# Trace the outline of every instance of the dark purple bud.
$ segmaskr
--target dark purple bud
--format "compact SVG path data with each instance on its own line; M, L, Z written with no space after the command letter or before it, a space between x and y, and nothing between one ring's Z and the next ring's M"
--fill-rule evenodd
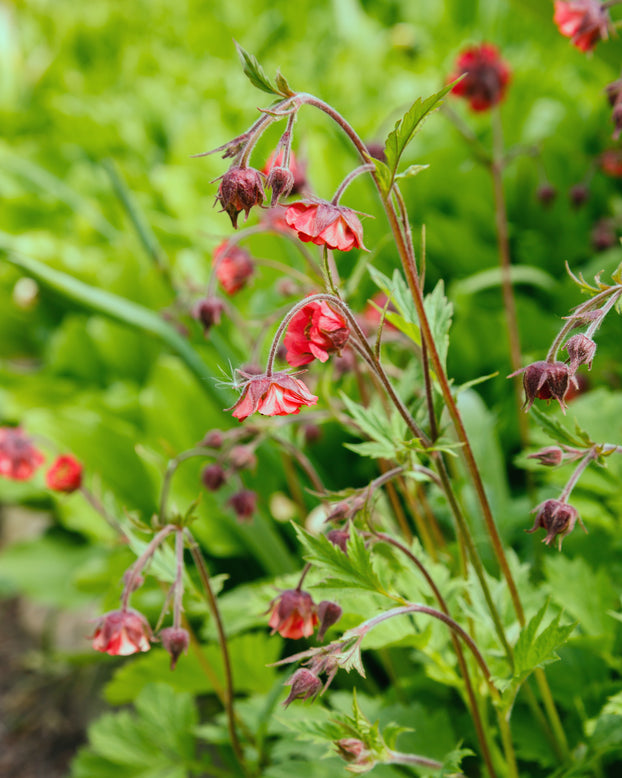
M589 191L587 185L580 183L582 184L577 184L571 187L569 194L571 205L576 209L580 208L587 200L589 196Z
M232 448L229 454L229 461L232 467L237 470L246 469L254 469L257 464L257 459L252 446L239 445Z
M345 553L347 549L347 544L349 537L349 531L346 529L336 529L329 531L326 535L327 539L334 545L338 547Z
M537 198L545 207L550 205L556 198L557 194L557 190L553 185L549 183L545 183L540 186L537 191Z
M541 528L546 529L547 535L542 541L548 545L556 538L558 538L558 549L561 550L562 541L564 537L572 531L577 521L583 526L582 522L576 509L567 503L554 499L549 499L537 506L532 512L537 514L533 527L525 532L532 533Z
M383 144L375 142L367 143L367 150L370 156L382 162L386 163L386 156Z
M565 398L571 383L576 383L568 366L561 362L554 362L540 361L531 364L509 375L508 379L523 372L523 383L525 394L524 410L528 410L536 399L556 399L565 413Z
M249 521L255 513L257 501L257 496L255 492L248 490L242 490L235 494L229 499L228 503L233 509L239 521Z
M592 339L583 334L576 334L569 339L563 347L570 357L569 369L573 375L581 364L587 364L589 370L591 370L593 360L597 345Z
M319 623L319 628L317 638L318 642L321 642L324 638L326 631L332 626L338 622L341 617L343 612L341 607L337 603L330 601L320 601L317 612Z
M215 449L219 449L222 447L225 437L224 433L219 429L212 429L206 434L201 443L201 445L207 447Z
M272 190L270 207L275 207L281 197L286 197L292 192L295 182L294 174L288 169L283 167L273 167L268 175L266 183L266 187Z
M196 303L192 311L193 318L200 322L203 327L205 336L207 335L211 327L220 323L222 313L224 309L224 304L219 298L213 297L208 297L200 300Z
M540 464L553 467L559 465L563 461L564 453L562 449L557 446L551 446L529 455L528 458L537 459Z
M252 207L263 204L264 198L263 184L261 174L257 170L250 168L233 167L223 176L221 181L216 199L220 202L223 210L230 216L233 227L237 230L237 223L239 212L244 211L247 218Z
M159 637L165 650L171 655L171 662L170 669L174 670L179 657L183 653L187 654L189 643L189 634L185 629L181 628L170 627L164 629L159 633Z
M291 686L291 690L288 697L283 704L286 708L294 699L300 699L305 700L317 696L322 686L322 683L318 676L309 670L304 668L299 668L285 684Z
M206 488L211 491L217 491L227 482L227 476L223 468L218 463L213 463L204 468L201 475L201 481Z

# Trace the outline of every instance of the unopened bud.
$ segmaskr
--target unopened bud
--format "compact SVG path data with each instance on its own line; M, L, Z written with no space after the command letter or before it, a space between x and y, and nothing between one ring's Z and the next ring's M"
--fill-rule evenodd
M539 463L545 466L558 466L563 461L564 453L562 449L556 446L551 446L529 455L528 458L537 459Z
M206 488L211 491L217 491L226 483L227 477L223 468L218 463L213 463L204 468L201 475L201 481Z
M557 190L553 185L549 183L545 183L540 186L537 191L537 197L540 202L545 206L549 206L556 198L557 194Z
M223 432L219 429L212 429L206 434L201 443L201 445L207 447L215 449L219 449L222 447L225 437Z
M271 203L271 207L275 206L281 197L287 197L291 192L295 183L295 179L293 174L289 169L282 167L273 167L267 178L266 187L272 189Z
M575 184L569 191L570 204L576 209L580 208L587 200L589 196L589 192L588 187L584 184Z
M229 454L229 461L232 467L237 470L246 469L254 469L257 464L257 458L252 447L244 445L239 445L232 448Z
M187 654L189 643L189 635L186 629L181 628L169 627L161 631L159 635L161 641L164 648L171 655L171 662L170 669L174 670L179 657L183 653Z
M327 630L332 626L338 622L341 617L343 612L341 607L336 603L332 601L320 601L317 612L319 623L319 628L317 636L318 643L322 641Z
M248 521L252 518L256 508L257 500L257 496L255 492L248 490L242 490L235 494L229 499L228 503L233 509L239 521Z
M203 327L206 336L212 326L220 323L222 313L224 309L224 305L222 301L215 297L210 297L199 300L195 305L192 311L193 318L200 322Z
M322 683L318 676L306 668L299 668L285 684L291 686L291 690L288 697L283 703L284 707L288 707L294 699L300 699L305 700L317 696L322 686Z
M596 342L582 333L573 336L565 343L563 348L568 354L570 358L569 369L571 373L575 372L581 364L587 364L589 370L591 370L593 360L597 346Z
M368 766L370 770L375 762L371 752L361 740L354 738L344 738L334 742L338 753L347 763L359 766Z
M334 545L341 549L345 554L347 550L347 544L349 537L349 531L346 529L337 529L329 531L326 535L327 539Z

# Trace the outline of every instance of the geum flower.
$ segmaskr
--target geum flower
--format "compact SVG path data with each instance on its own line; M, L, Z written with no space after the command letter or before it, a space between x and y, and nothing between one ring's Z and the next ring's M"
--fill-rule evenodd
M282 592L271 604L269 625L272 629L272 634L278 632L283 638L297 639L312 635L319 620L316 606L310 594L298 589L290 589Z
M112 655L126 656L139 652L145 652L149 650L152 633L146 618L138 612L132 609L119 609L105 614L98 620L92 640L93 649Z
M456 69L447 81L452 82L464 74L463 78L452 88L452 93L468 100L472 111L484 111L499 103L504 97L506 88L510 80L510 70L507 64L502 60L496 47L490 44L484 43L478 46L469 47L460 54L456 62Z
M249 253L236 245L231 245L225 240L214 250L213 257L216 277L227 294L231 296L242 289L254 272L254 265Z
M254 206L262 204L265 198L261 174L253 168L244 168L235 166L231 168L222 177L216 199L221 205L223 210L228 213L233 227L237 230L237 222L240 211L244 211L247 219L250 211Z
M298 414L302 406L312 406L317 403L318 397L312 394L302 381L287 373L281 371L268 375L252 375L238 370L245 380L241 396L235 404L228 410L232 410L232 415L242 421L255 412L268 416L277 416L293 414Z
M32 443L31 438L19 427L1 427L0 432L0 476L19 481L25 481L32 477L36 470L44 461L44 456Z
M357 213L351 209L325 201L308 199L298 201L288 206L285 215L285 219L288 225L297 232L298 238L304 242L309 242L335 250L348 251L354 248L362 248L366 250L363 244L363 229Z
M350 330L344 317L332 309L324 300L310 302L292 317L283 341L286 349L286 361L293 366L301 366L309 363L316 359L322 362L326 362L331 354L340 352L349 338Z
M52 490L67 493L72 493L80 488L82 481L83 466L76 458L71 455L61 455L56 459L47 472L45 478L47 486Z
M543 527L548 533L542 541L549 546L557 537L558 549L561 551L562 539L573 530L578 520L584 531L587 531L576 509L569 504L556 499L550 499L543 502L532 511L536 516L533 527L525 532L532 533Z
M510 374L508 378L523 374L523 384L525 396L524 410L529 410L535 399L556 399L564 412L566 407L565 398L572 384L576 386L576 380L572 374L568 365L561 362L538 361Z
M600 40L608 38L608 25L609 19L607 11L599 0L556 0L554 4L554 22L563 36L570 38L573 45L584 52L592 50Z

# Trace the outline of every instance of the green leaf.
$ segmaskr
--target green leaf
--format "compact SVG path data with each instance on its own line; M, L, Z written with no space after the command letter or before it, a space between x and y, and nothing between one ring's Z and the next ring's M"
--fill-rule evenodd
M550 438L556 442L574 447L583 448L586 444L590 446L591 442L586 434L575 422L576 431L576 435L572 435L561 422L552 415L546 413L534 404L529 411L536 420L542 429Z
M323 535L315 536L298 526L294 526L300 541L306 550L305 559L319 567L321 571L328 575L331 584L347 588L361 589L386 594L385 590L373 567L370 554L358 532L351 533L345 553L333 544Z
M414 177L423 171L429 168L429 164L420 164L418 165L412 165L400 173L395 175L395 179L402 179L410 177Z
M452 296L471 295L492 288L499 287L503 284L502 272L500 268L492 268L474 274L453 283L451 289ZM556 280L549 274L539 268L525 265L511 266L510 271L511 284L523 284L549 291L555 288Z
M363 434L367 435L383 453L377 455L389 459L396 458L398 452L404 449L406 435L405 424L394 415L389 421L384 413L371 406L365 407L352 401L345 393L341 393L341 398L356 424ZM350 443L345 445L349 447Z
M388 135L385 145L385 152L391 179L390 185L385 191L389 190L395 177L400 159L405 149L421 126L425 118L433 111L440 106L444 97L451 89L453 85L446 85L443 89L424 100L419 97L402 118L397 122L393 131Z
M519 684L536 668L560 659L555 651L566 642L576 626L576 623L560 626L561 613L557 614L547 627L538 634L539 628L549 604L548 600L522 630L514 650L514 680Z
M283 94L279 90L266 75L263 69L255 57L249 53L235 41L234 42L242 64L244 73L253 85L257 88L270 94L278 95ZM283 77L279 73L280 78L284 81Z

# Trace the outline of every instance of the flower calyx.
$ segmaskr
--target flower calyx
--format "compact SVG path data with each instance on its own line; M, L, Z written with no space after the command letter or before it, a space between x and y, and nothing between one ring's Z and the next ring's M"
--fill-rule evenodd
M543 502L532 511L536 516L533 527L525 531L532 534L542 527L547 533L543 542L549 545L556 539L560 552L563 538L571 532L578 521L586 533L587 531L576 509L567 503L556 499L550 499Z
M315 698L319 693L322 687L322 682L313 672L305 668L298 668L286 683L286 685L290 686L291 690L287 698L283 703L284 707L287 707L296 699L306 700L310 698Z
M523 410L528 411L535 399L556 399L564 413L566 408L565 397L572 383L576 387L576 381L568 365L562 362L537 361L507 376L511 378L523 373L523 385L525 393L525 399Z
M237 229L237 221L240 212L244 211L247 219L250 211L254 206L263 204L265 198L262 177L259 171L253 168L233 166L222 177L216 199L230 218L234 229Z

